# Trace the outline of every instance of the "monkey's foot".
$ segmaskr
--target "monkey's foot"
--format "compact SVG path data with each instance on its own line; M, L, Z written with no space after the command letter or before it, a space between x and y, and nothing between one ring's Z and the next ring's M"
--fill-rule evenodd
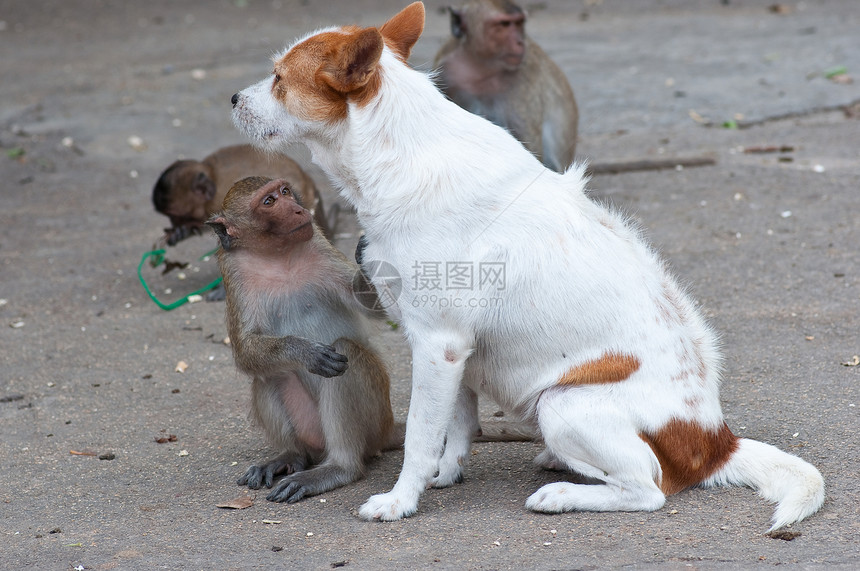
M395 521L405 517L409 517L417 511L417 498L413 500L405 498L393 491L387 493L375 495L369 498L367 502L360 507L359 514L365 520Z
M305 460L293 458L288 459L278 458L260 466L254 465L248 468L246 472L236 483L241 486L247 486L251 489L259 489L264 485L268 488L272 487L276 476L283 474L289 474L302 471L306 466Z
M290 475L278 482L266 499L270 501L294 503L306 497L319 494L347 484L356 480L361 476L360 470L344 468L333 464L327 464Z
M280 481L266 497L267 501L294 503L302 499L306 496L311 495L309 488L305 486L302 482L296 480L291 477L287 477Z

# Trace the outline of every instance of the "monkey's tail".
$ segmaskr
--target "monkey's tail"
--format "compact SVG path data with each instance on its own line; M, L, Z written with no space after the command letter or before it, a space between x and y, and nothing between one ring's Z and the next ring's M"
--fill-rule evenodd
M473 438L473 442L530 442L540 440L540 436L532 429L522 424L506 421L489 421L482 424L478 435ZM406 425L402 422L395 422L387 442L381 450L388 451L402 448L405 440Z
M506 421L489 421L481 424L479 433L473 440L473 442L531 442L540 440L540 436L536 431L525 425L518 423Z

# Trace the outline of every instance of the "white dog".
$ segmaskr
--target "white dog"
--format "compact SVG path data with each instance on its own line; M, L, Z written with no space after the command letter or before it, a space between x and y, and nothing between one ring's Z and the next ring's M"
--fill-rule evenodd
M570 470L603 481L603 486L556 482L536 490L525 506L541 513L580 510L657 510L667 495L695 485L746 484L777 505L771 530L800 520L815 512L824 502L824 482L815 467L770 445L734 436L724 422L719 400L720 358L712 332L651 249L621 217L585 197L582 166L560 174L547 170L507 132L447 101L429 78L405 63L424 26L424 6L417 1L378 28L343 27L323 29L297 41L274 61L273 75L233 96L233 122L260 147L277 152L302 141L355 208L368 240L364 258L392 263L404 279L400 299L401 323L413 350L412 398L408 415L403 468L393 491L371 497L359 510L364 519L394 520L414 514L424 488L460 482L477 421L475 391L488 394L507 410L539 429L547 448L535 460L545 467Z

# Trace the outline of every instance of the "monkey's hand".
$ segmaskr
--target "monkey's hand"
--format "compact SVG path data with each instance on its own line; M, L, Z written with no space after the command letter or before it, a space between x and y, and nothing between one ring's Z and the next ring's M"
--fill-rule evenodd
M334 347L326 344L310 342L307 351L307 357L305 361L306 368L310 373L326 377L333 377L343 375L348 367L348 359L345 355L338 353Z
M359 239L356 247L354 256L357 264L361 266L363 262L364 252L366 248L368 243L366 235L362 235Z
M193 235L201 235L201 228L197 226L182 225L171 228L165 229L167 246L174 246L178 243Z
M224 301L226 298L226 290L222 282L217 287L210 291L205 295L205 300L208 302L215 302Z
M233 342L235 361L239 369L250 375L269 375L273 367L283 370L292 370L303 369L313 374L325 377L332 377L341 375L348 369L347 356L339 353L335 347L322 343L312 341L302 337L289 335L277 337L252 333L240 333Z

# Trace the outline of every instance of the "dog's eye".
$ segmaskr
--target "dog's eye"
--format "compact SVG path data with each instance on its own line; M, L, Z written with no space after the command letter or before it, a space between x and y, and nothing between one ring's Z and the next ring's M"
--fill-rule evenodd
M280 74L276 73L274 73L274 83L276 84L280 82L281 78Z

